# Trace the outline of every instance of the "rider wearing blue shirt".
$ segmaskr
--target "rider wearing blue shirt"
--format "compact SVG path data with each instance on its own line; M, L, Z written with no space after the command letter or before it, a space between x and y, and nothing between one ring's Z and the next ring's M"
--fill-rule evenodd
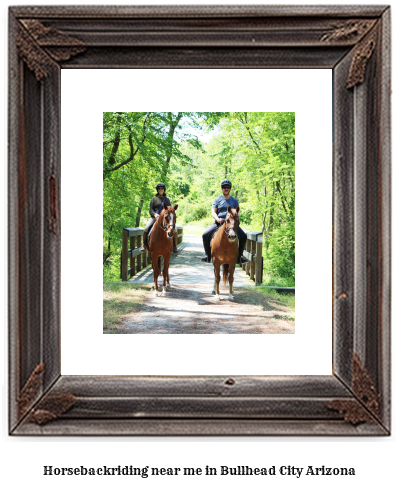
M239 206L239 202L238 201L235 197L231 196L227 199L223 196L218 196L220 197L215 198L214 202L212 206L212 209L217 209L217 216L220 218L225 219L227 213L227 209L229 205L233 208L235 209Z
M231 184L230 180L224 180L221 184L223 194L215 199L212 208L212 215L215 221L204 233L202 237L205 251L205 255L201 259L201 261L210 262L211 256L211 250L210 243L213 236L216 231L224 222L227 212L228 205L232 208L236 208L240 205L236 197L230 196ZM242 256L246 241L246 233L238 226L237 234L239 241L239 248L237 262L239 265L247 262L246 258Z

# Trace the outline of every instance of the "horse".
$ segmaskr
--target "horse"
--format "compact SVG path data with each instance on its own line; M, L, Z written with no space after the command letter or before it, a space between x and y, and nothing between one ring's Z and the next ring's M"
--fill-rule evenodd
M216 294L216 299L220 300L219 294L220 272L220 265L223 264L223 283L225 287L228 278L229 284L229 300L233 302L233 286L235 266L238 256L238 239L237 232L239 224L239 205L235 210L228 206L227 212L224 224L218 229L213 238L211 248L211 256L213 261L215 278L214 287L212 294Z
M152 263L154 292L156 297L158 294L158 277L161 272L161 256L163 256L164 262L163 276L164 280L163 285L163 293L166 293L166 287L170 286L169 275L169 264L173 248L173 236L175 231L176 217L175 213L178 205L174 207L168 206L164 203L163 208L155 222L150 236L150 240L148 248Z

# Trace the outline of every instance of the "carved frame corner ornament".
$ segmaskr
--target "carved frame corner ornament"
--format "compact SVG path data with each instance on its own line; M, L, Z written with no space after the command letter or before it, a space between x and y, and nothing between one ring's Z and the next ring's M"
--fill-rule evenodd
M17 35L17 44L19 55L27 65L29 69L35 73L35 77L39 81L48 76L49 69L51 65L51 60L58 62L67 60L76 55L85 51L85 47L82 41L78 39L51 28L47 28L38 19L25 19L20 21L20 24Z
M245 6L153 6L29 6L9 8L9 225L9 358L10 362L9 407L10 435L316 435L369 436L390 434L390 333L391 243L390 8L385 6ZM118 69L167 68L213 69L222 68L251 70L283 68L298 69L326 68L333 72L333 283L332 302L333 368L330 376L277 376L228 374L209 376L67 376L60 374L61 338L60 332L61 220L61 131L60 124L61 70L96 68Z
M25 416L32 406L35 401L39 396L42 378L45 369L44 363L40 363L42 364L37 365L26 382L24 386L21 390L18 396L18 413L20 418Z
M376 47L377 43L377 28L374 28L356 47L353 56L349 74L347 82L347 88L352 88L364 82L367 65L368 61L371 57Z
M354 19L341 24L341 25L335 27L321 36L321 41L328 43L345 42L357 42L368 32L375 26L377 20L363 19Z
M356 352L353 357L352 370L352 388L353 392L356 396L356 400L340 400L332 401L328 404L328 408L337 411L343 415L345 421L354 425L356 425L380 418L380 406L378 393L372 380L366 369L362 366L360 358Z
M338 43L355 43L354 51L346 85L348 88L352 88L356 85L363 83L368 60L369 60L373 53L377 42L377 26L378 22L376 20L364 19L358 20L354 19L344 23L339 26L334 26L334 28L321 36L320 40L325 43L331 44Z

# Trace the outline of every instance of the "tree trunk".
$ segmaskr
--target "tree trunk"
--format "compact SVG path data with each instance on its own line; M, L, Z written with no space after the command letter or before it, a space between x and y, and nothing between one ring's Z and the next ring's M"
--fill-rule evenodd
M108 241L108 249L106 254L103 254L103 266L106 263L111 254L111 237L109 234ZM109 232L111 232L113 227L111 224Z
M135 227L139 227L140 220L141 216L142 208L144 201L142 198L139 203L137 212L136 217Z
M267 204L268 206L266 187L264 187L265 206L264 210L265 210L262 217L262 235L263 235L265 228L265 224L267 213Z
M173 116L171 112L168 113L170 120L170 122L168 136L168 144L166 152L165 161L165 166L164 170L166 176L166 172L169 166L170 161L173 153L173 144L174 134L175 130L178 125L179 122L183 115L183 113L179 112L176 118L176 120L173 120Z
M271 229L273 224L273 216L274 215L270 214L268 224L264 234L265 238L265 247L266 251L267 251L269 243L268 242L270 234Z
M123 162L111 168L110 171L115 171L122 167L126 165L133 160L140 149L140 148L139 144L136 149L135 151L133 147L133 142L132 133L130 133L128 138L130 150L130 154L128 158L123 161ZM141 144L143 144L146 138L146 127L147 121L151 114L152 113L148 113L143 123L143 129L142 127L143 134L141 142Z
M114 141L110 156L109 157L107 163L107 167L104 172L104 178L106 173L107 173L114 167L116 158L116 154L117 154L120 142L120 129L122 116L121 112L117 113L116 124L116 128Z

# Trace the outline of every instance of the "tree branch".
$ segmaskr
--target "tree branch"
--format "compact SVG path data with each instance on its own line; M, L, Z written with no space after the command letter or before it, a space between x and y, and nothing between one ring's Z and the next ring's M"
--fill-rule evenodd
M109 170L112 171L110 172L117 170L132 161L138 152L140 148L138 145L137 148L134 152L133 146L132 133L130 133L128 138L129 142L130 150L130 154L128 158L126 159L121 163ZM146 138L145 129L148 117L152 113L148 113L144 121L143 128L143 137L141 141L141 144L143 144Z
M239 118L240 121L247 130L252 141L255 145L259 153L261 153L261 150L259 145L254 138L250 130L248 123L247 117L247 113L244 113L245 118L245 122Z

